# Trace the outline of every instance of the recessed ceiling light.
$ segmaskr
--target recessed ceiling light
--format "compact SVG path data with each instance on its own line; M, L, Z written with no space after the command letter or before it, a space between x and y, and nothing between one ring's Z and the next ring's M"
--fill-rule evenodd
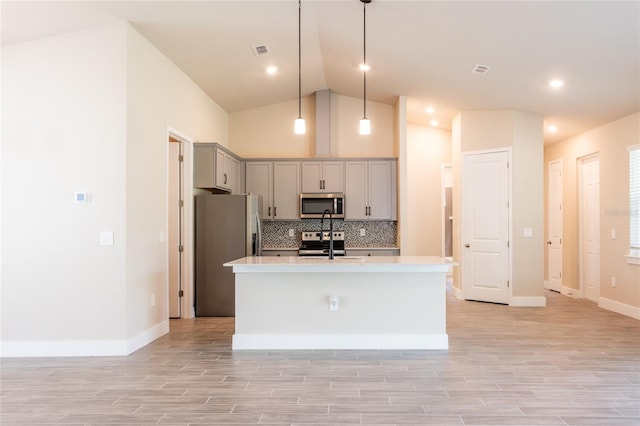
M360 70L364 71L368 71L370 70L370 66L367 64L360 64L359 66Z
M558 128L554 125L549 125L547 128L548 131L554 133L558 131Z
M551 86L553 88L559 88L563 86L564 84L563 80L555 79L549 81L549 86Z
M278 67L276 66L270 66L266 68L266 70L267 74L272 75L273 75L278 71Z
M437 127L439 124L440 123L436 120L432 120L431 119L430 124L433 127Z
M436 111L435 110L432 106L429 106L425 108L425 111L430 114L432 114Z

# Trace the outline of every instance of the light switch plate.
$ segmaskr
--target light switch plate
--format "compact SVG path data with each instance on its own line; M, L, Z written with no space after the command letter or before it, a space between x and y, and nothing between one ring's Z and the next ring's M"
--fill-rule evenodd
M364 237L365 235L366 237L366 229L364 228L360 228L360 236Z
M525 237L532 237L533 235L533 229L529 227L525 227L527 228L524 228L523 235Z
M100 245L103 246L113 246L114 242L114 235L112 231L101 231L99 237Z

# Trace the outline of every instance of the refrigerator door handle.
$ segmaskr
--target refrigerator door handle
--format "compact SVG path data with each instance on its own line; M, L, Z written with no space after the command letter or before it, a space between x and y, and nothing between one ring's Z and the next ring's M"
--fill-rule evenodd
M255 216L257 223L256 234L257 232L256 245L256 251L253 255L262 256L263 252L262 247L262 229L260 217L259 213L257 212Z

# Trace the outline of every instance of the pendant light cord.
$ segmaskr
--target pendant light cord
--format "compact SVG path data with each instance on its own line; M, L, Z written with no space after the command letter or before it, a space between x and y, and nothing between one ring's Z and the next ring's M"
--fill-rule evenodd
M298 64L299 96L299 114L298 118L302 118L301 115L301 0L299 0L299 5L298 40L298 60L299 58Z
M366 2L363 1L363 53L364 67L363 71L364 75L363 82L364 82L363 87L363 95L364 107L363 111L365 115L362 117L366 119L366 78L367 72L366 49Z

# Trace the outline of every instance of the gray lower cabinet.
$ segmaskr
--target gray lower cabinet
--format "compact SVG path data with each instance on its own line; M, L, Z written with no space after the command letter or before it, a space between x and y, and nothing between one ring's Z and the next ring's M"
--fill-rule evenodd
M346 248L346 256L399 256L401 251L397 248L382 248L360 249L352 249Z
M285 250L287 249L279 250L275 250L263 249L263 256L280 256L284 257L291 256L298 256L298 249L293 249Z

